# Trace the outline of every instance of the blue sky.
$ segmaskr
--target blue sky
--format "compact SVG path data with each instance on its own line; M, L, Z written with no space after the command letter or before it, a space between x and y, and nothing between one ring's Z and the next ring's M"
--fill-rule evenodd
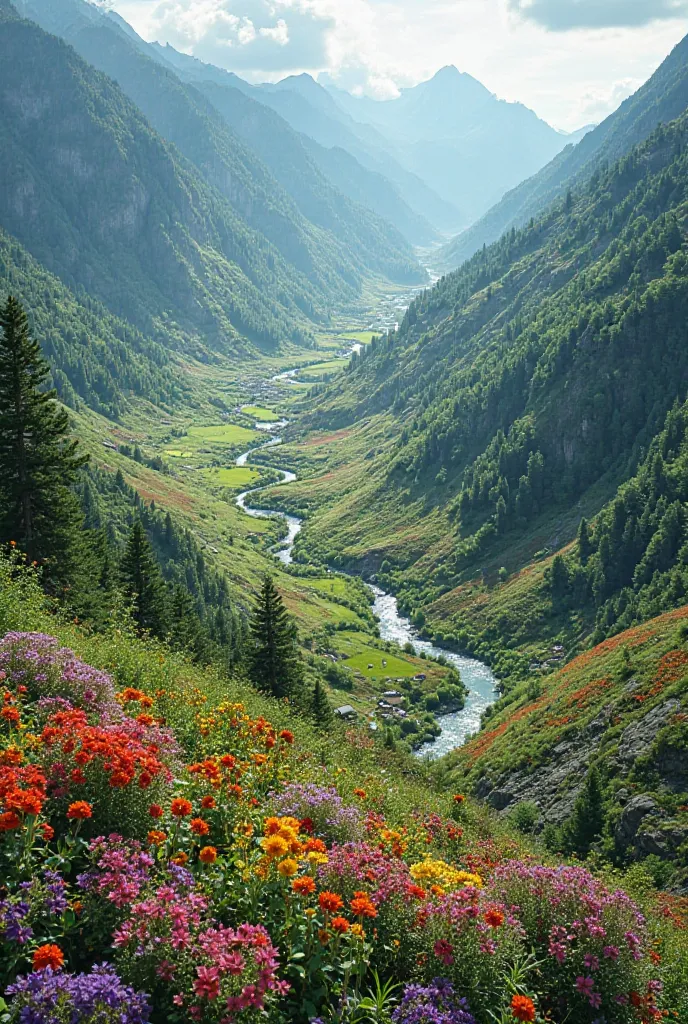
M107 0L146 38L166 42L253 80L274 80L300 71L329 72L342 87L383 98L393 97L400 87L416 84L444 65L453 64L475 76L500 97L524 102L556 127L569 130L603 118L644 81L672 48L688 31L688 0Z

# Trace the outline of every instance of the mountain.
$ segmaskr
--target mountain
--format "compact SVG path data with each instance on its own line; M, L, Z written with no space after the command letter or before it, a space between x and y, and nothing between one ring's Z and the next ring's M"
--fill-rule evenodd
M361 211L330 188L329 204L337 213L312 225L253 150L247 148L220 113L195 88L181 81L170 66L163 66L144 52L146 45L121 29L120 24L82 0L21 0L21 11L71 43L84 59L115 79L156 130L198 168L207 182L225 196L242 220L264 235L299 272L307 276L322 295L353 297L360 285L361 276L367 269L406 282L422 278L405 240L388 224ZM327 189L320 174L319 196Z
M543 644L561 633L574 647L674 606L682 594L686 531L676 507L684 491L662 490L653 444L668 458L677 426L661 441L670 410L688 389L688 268L685 211L688 200L688 114L658 129L626 157L603 170L529 227L511 232L421 295L411 306L398 332L382 339L304 410L306 425L328 438L340 428L343 440L330 443L317 461L314 439L303 464L312 476L290 487L287 503L309 514L301 556L378 573L382 584L398 593L401 608L442 638L492 661L502 679L520 678ZM574 540L582 518L594 519L610 500L613 528L586 570L551 556ZM654 492L638 487L633 505L616 505L618 487L632 478L650 449ZM328 484L319 485L318 466Z
M204 181L193 167L155 133L139 111L112 81L88 66L68 45L31 23L4 11L0 41L0 128L4 157L0 174L0 224L40 262L71 288L82 288L146 332L166 331L168 341L201 350L206 346L236 348L241 334L256 343L274 345L285 338L303 338L308 333L308 317L324 316L329 296L321 293L283 259L275 247L239 219L227 200ZM10 71L10 54L22 51L21 68Z
M507 191L538 170L567 145L567 138L540 119L534 112L521 104L500 100L473 77L451 66L441 69L432 79L402 91L397 99L384 101L353 97L339 90L334 94L337 104L355 119L369 123L394 141L394 154L407 169L419 175L444 198L456 202L472 221L480 216Z
M18 298L29 312L34 337L40 339L44 355L51 365L53 384L62 402L77 409L81 401L97 412L116 420L130 408L131 395L164 407L172 407L185 396L184 378L172 363L169 353L161 342L147 337L126 322L114 316L101 304L84 293L74 294L57 278L41 267L19 243L0 229L0 303L10 294Z
M451 242L437 255L444 267L451 268L457 267L485 244L489 245L513 227L520 227L543 212L549 204L587 178L606 161L614 161L629 152L633 146L645 140L659 123L666 123L679 116L688 105L688 36L678 44L648 81L601 124L586 134L580 143L573 148L568 147L539 172L513 189L483 217Z
M605 852L618 862L651 857L659 884L679 867L681 885L686 883L686 857L678 851L688 838L684 809L688 792L688 774L685 756L686 726L683 710L688 692L688 657L685 651L688 607L682 606L581 654L560 669L523 686L493 709L482 731L449 757L446 781L454 780L483 798L500 812L516 816L519 804L532 808L534 826L547 829L546 838L554 848L566 847L566 836L556 828L566 822L593 765L601 776L603 788L601 820Z

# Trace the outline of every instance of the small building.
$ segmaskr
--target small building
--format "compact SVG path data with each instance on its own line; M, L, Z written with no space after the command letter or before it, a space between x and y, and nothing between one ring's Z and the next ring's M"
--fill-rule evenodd
M357 717L357 714L354 708L350 705L345 705L335 709L335 714L341 718L347 720L352 719Z
M414 681L420 682L424 682L426 679L426 674L423 673L419 673L413 677Z
M404 702L404 698L401 696L396 696L392 697L385 697L386 702L390 707L394 708L398 708L402 706Z
M402 695L400 691L396 690L391 690L383 692L382 696L386 698L397 697L401 697Z

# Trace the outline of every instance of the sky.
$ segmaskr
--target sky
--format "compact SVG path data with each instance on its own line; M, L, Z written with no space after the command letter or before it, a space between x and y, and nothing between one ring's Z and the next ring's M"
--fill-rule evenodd
M146 39L163 42L255 81L274 81L294 73L326 74L341 88L382 99L393 99L401 89L429 78L441 67L450 63L474 76L501 98L523 102L559 130L571 130L603 119L650 76L675 44L688 32L688 0L95 0L115 9Z

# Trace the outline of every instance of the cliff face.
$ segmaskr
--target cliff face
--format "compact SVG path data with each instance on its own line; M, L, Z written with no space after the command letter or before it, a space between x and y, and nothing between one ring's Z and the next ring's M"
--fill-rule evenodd
M687 867L688 835L688 607L684 607L621 634L584 653L551 674L532 679L512 694L509 705L491 717L482 732L452 756L450 764L457 785L461 781L500 812L508 815L521 802L535 803L539 812L538 829L566 822L590 768L596 766L603 780L606 840L624 860L654 856Z

